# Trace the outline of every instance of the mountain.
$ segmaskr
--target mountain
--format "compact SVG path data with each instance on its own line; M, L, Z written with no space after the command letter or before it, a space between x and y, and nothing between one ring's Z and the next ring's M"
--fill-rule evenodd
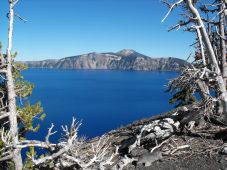
M31 68L48 68L71 69L100 69L121 70L137 70L150 71L154 70L167 71L177 71L182 67L188 64L186 61L179 59L170 57L166 58L152 58L142 54L130 49L125 49L115 53L110 52L108 53L91 53L69 57L64 58L57 60L30 61L22 62Z

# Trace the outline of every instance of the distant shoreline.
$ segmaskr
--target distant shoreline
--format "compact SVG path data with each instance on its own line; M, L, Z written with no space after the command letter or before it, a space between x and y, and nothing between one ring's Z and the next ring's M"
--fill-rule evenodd
M28 61L22 62L30 68L48 68L53 69L51 68L64 69L79 69L100 70L112 70L147 71L179 71L183 67L189 64L187 61L177 58L172 57L162 58L152 58L137 52L133 50L125 50L120 51L116 53L91 53L80 55L68 57L57 60Z
M120 71L129 72L180 72L180 70L128 70L112 69L85 69L69 68L56 68L40 67L28 67L28 69L40 69L55 70L69 70L73 71L71 70L80 71L118 71L122 72Z

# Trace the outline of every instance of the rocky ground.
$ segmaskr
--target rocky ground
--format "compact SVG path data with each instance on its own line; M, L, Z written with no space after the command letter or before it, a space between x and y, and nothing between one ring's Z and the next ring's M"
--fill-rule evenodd
M109 140L113 154L117 146L118 152L112 160L112 166L105 166L105 169L127 169L132 170L137 169L146 170L164 170L168 169L173 170L178 169L187 170L191 169L206 170L223 170L227 169L227 157L225 149L225 142L227 135L227 129L224 123L212 120L212 116L209 117L209 121L198 109L193 108L195 106L185 107L170 111L170 112L135 122L129 125L110 132L105 135ZM98 137L88 143L95 143L99 139Z

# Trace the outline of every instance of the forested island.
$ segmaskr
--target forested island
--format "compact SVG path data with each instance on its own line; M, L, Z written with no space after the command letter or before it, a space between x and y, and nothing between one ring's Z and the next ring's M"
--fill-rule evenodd
M179 69L189 64L187 62L181 59L171 57L161 58L152 58L145 55L139 53L131 49L125 49L115 53L111 52L107 53L92 53L63 58L58 60L52 60L34 61L30 61L22 62L30 68L46 68L69 69L99 69L120 70L126 70L149 71L179 71Z

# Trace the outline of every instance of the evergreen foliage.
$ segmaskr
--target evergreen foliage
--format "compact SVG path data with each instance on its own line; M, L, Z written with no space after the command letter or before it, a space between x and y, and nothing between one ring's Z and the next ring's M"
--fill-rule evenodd
M21 73L21 72L26 70L27 68L24 64L17 62L13 61L13 75L15 87L16 97L18 105L17 106L19 129L19 138L21 139L25 139L25 133L29 131L33 132L37 132L40 127L40 126L34 119L42 120L47 116L43 113L43 109L40 102L38 102L33 105L31 105L28 99L30 95L31 96L34 86L35 85L25 80L24 79ZM7 94L6 81L5 77L1 76L0 87L0 107L1 111L7 111ZM8 118L1 120L0 125L2 129L4 127L5 131L6 131L10 130L5 129L6 126L3 124L7 124ZM4 142L0 141L0 150L4 147ZM5 166L9 166L9 164L7 165L3 163L0 167L0 169L4 167ZM13 53L15 54L12 54L13 59L15 59L17 54L18 53ZM33 147L33 151L31 148L29 153L33 155L34 149ZM0 42L0 50L2 46ZM5 57L5 54L1 55ZM1 154L1 150L0 152L0 156Z
M175 106L176 108L182 106L183 106L194 103L196 100L197 99L193 96L191 91L187 89L181 89L177 91L173 94L173 95L171 99L169 99L169 103L171 104L175 104ZM168 91L170 91L169 89Z

